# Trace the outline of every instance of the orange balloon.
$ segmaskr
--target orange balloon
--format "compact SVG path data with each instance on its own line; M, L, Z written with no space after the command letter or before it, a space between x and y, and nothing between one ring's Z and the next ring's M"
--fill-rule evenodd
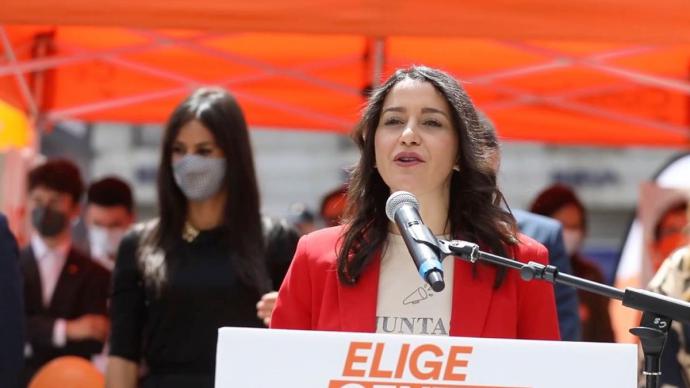
M29 384L29 388L105 388L105 380L103 374L90 362L80 357L72 356L64 356L55 359L43 366L34 376Z

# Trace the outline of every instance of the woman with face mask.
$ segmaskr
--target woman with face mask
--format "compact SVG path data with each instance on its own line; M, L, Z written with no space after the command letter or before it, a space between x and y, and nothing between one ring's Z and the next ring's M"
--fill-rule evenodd
M448 256L442 262L446 286L442 291L431 287L419 276L397 226L387 218L385 209L388 196L397 191L408 191L417 198L421 217L432 233L439 237L475 241L484 250L521 260L547 261L547 251L542 245L517 232L514 218L500 205L502 196L497 186L495 173L487 169L483 157L487 153L477 135L481 127L472 101L455 79L441 71L420 65L396 71L380 88L373 92L353 135L362 155L350 178L344 224L302 236L291 266L280 289L271 320L271 328L534 339L555 339L559 338L553 287L546 283L520 281L518 272L482 263L473 264Z
M142 387L212 387L215 370L215 350L218 328L225 326L262 327L262 322L257 318L255 306L261 295L273 288L265 260L265 252L270 242L264 244L262 220L259 211L259 197L249 136L243 113L234 98L221 88L201 88L191 95L176 108L168 122L164 135L158 177L158 195L160 215L158 219L136 227L123 240L119 248L113 275L113 293L111 305L112 327L109 361L106 376L107 387L137 387L140 359L146 366Z
M560 184L556 184L546 189L539 194L532 205L530 210L535 213L550 217L560 221L563 227L563 237L566 253L570 258L574 275L600 283L604 283L604 278L599 268L581 255L580 251L586 235L586 215L584 206L570 187ZM582 337L583 341L602 342L615 342L608 308L609 299L583 290L578 290L578 297L580 305L580 318L582 326Z

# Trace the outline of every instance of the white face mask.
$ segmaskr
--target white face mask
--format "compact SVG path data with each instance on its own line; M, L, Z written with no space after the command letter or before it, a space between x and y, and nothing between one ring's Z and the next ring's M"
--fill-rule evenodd
M90 248L92 257L104 262L114 262L118 247L125 233L125 229L115 228L106 228L98 226L90 226L88 229Z
M563 229L563 237L566 253L568 257L570 257L577 252L578 252L581 247L584 237L583 232L578 229Z
M226 171L226 162L224 158L219 158L205 157L197 155L187 155L172 164L175 181L188 200L201 201L205 200L216 194L222 186Z

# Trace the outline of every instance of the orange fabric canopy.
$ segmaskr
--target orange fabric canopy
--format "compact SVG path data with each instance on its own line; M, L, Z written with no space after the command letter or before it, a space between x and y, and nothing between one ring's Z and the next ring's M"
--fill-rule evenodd
M251 125L349 132L358 115L364 90L398 67L417 63L444 68L463 81L473 99L496 123L502 138L564 144L689 146L690 140L690 3L685 0L661 0L653 4L636 0L627 1L624 8L614 0L557 2L542 0L522 1L520 6L494 1L359 2L337 0L316 2L300 0L287 3L275 1L227 2L209 0L135 3L127 0L94 3L85 1L5 0L0 23L56 23L60 26L5 24L1 30L5 59L0 64L0 97L30 112L41 112L48 120L72 119L142 123L164 121L174 105L192 89L205 83L225 86L238 96Z
M0 24L42 24L190 29L236 32L266 32L324 34L345 34L381 37L398 35L413 36L442 36L507 39L552 39L658 43L681 42L690 43L690 3L686 0L625 0L526 0L516 1L494 0L356 0L264 0L242 1L207 0L151 0L143 1L121 0L3 0Z

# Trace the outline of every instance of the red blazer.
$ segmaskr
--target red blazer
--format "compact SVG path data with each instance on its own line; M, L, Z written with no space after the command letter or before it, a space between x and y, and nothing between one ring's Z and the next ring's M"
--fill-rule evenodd
M317 231L302 237L298 244L294 259L280 289L271 321L271 328L360 332L375 332L378 285L380 266L380 257L375 257L362 274L357 284L353 286L344 285L338 280L336 268L337 249L336 244L344 229L340 226ZM472 264L459 259L454 266L453 296L450 335L455 336L559 340L559 333L553 286L545 281L524 282L520 279L518 271L508 270L504 281L499 289L493 290L496 268L481 264L476 266L476 276L472 272ZM514 257L524 262L531 261L548 264L548 251L540 244L526 236L519 235L520 242L512 251Z

